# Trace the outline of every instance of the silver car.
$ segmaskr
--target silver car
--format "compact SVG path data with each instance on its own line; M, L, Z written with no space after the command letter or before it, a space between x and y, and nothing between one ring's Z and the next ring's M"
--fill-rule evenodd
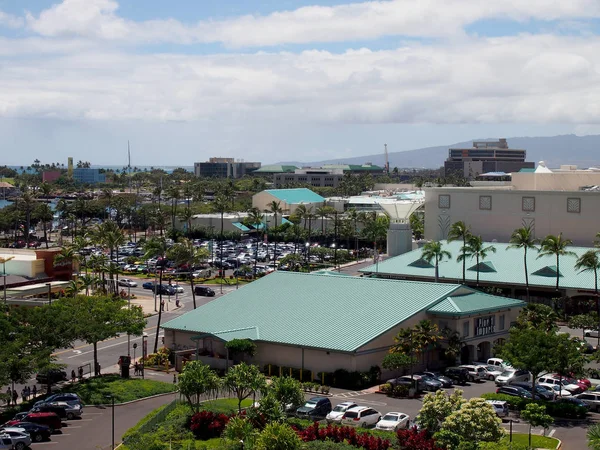
M23 450L27 448L32 444L32 440L29 434L22 429L15 427L9 427L3 429L0 433L5 436L10 437L15 450Z
M49 404L56 406L64 407L66 414L66 419L71 420L81 417L83 411L83 407L80 403L61 401L56 401Z

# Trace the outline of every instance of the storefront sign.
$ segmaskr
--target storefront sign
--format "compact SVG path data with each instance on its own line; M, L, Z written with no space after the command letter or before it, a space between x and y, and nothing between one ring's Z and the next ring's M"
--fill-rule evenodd
M495 316L488 316L486 317L482 317L475 320L475 336L483 336L495 333Z

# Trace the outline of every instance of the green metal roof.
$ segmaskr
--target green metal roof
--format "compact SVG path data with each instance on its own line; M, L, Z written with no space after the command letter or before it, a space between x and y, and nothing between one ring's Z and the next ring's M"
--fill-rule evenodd
M510 244L506 243L496 243L486 242L485 246L493 245L496 249L495 253L490 252L484 261L480 261L480 265L485 264L488 269L481 268L479 274L480 282L499 284L505 284L513 286L525 286L525 278L523 257L524 253L522 249L516 249L508 248ZM378 268L374 265L360 269L362 273L375 273L392 276L423 278L433 280L435 276L433 264L430 268L421 263L422 249L417 249L405 254L390 258L378 264ZM576 259L591 248L569 247L569 250L574 252L575 256L566 255L560 257L560 278L559 283L561 288L594 290L594 272L581 272L574 269ZM529 249L527 260L529 275L529 283L531 287L539 287L554 288L556 284L556 257L552 255L538 258L538 251ZM443 249L450 251L452 259L444 259L439 266L439 277L448 280L462 282L462 263L455 261L461 253L462 241L456 241L450 242L442 241ZM467 259L466 280L475 281L477 276L476 259Z
M277 271L163 324L163 328L199 334L205 333L214 334L225 340L235 337L249 337L255 340L338 351L352 352L419 312L432 306L441 299L445 299L458 289L463 292L469 289L454 284L417 282L356 277L347 277Z
M293 189L277 189L267 190L265 191L277 198L279 200L283 201L288 204L315 203L321 203L325 201L325 199L319 195L309 189L305 188L295 188Z
M339 272L334 270L318 270L310 273L316 274L330 276L344 276L348 277L353 275L351 275L343 272Z
M321 166L321 168L326 169L340 169L344 171L361 172L380 172L384 170L382 166L363 164L364 165L352 164L326 164Z
M237 228L241 230L243 232L247 232L251 229L240 222L232 222L232 225Z
M298 167L291 165L266 165L252 172L255 173L293 173Z
M479 292L473 292L464 295L454 296L450 296L428 309L428 312L440 315L449 315L456 316L467 315L489 311L496 311L501 309L519 307L517 308L525 307L525 302L508 298L490 295Z

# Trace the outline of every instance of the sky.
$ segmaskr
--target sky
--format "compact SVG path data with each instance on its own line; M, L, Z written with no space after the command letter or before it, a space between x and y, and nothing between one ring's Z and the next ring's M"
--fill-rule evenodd
M37 158L44 162L65 162L68 156L101 165L126 164L128 139L131 145L132 165L191 165L215 155L266 163L286 161L315 161L381 153L385 142L391 152L483 138L600 133L600 0L391 0L387 1L315 0L201 0L0 0L0 164L27 165Z

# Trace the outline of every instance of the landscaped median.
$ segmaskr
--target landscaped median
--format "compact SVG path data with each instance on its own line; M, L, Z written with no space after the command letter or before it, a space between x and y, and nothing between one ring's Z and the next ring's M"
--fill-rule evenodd
M172 384L154 380L134 378L125 379L113 374L110 374L92 378L85 379L64 389L66 391L78 394L82 400L84 404L94 405L110 403L107 398L113 397L116 404L120 403L124 403L149 397L156 395L170 393L176 391L176 386Z

